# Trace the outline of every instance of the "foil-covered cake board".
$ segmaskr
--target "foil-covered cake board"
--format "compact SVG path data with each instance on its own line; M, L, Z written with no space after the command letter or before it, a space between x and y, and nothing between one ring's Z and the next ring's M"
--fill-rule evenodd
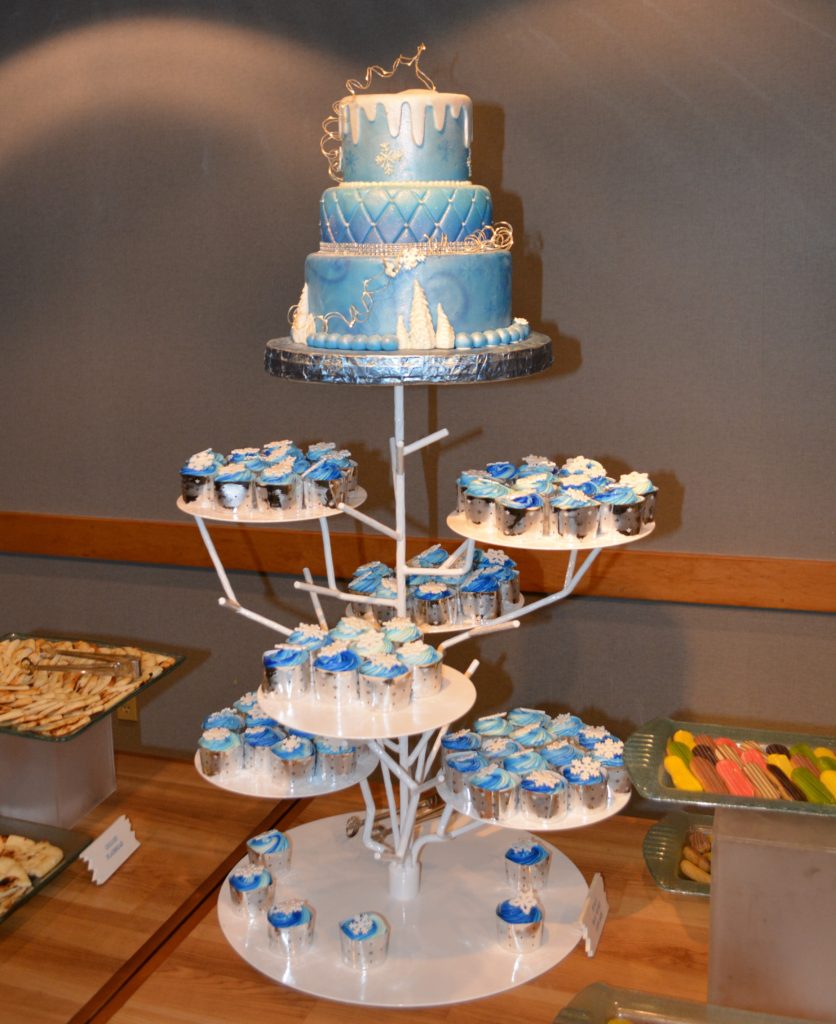
M533 333L525 341L507 345L473 349L433 350L411 350L388 352L323 350L300 345L287 338L274 339L267 343L265 362L266 371L275 377L317 383L384 385L407 384L459 384L504 381L527 376L546 370L552 363L551 340L545 335Z

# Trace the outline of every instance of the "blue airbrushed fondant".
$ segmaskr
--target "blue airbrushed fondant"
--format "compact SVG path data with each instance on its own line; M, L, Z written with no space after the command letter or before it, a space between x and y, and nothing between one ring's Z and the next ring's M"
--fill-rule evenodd
M466 181L469 177L467 135L467 111L462 107L456 117L448 104L441 130L436 129L433 111L428 105L423 111L423 133L413 131L411 106L405 101L401 109L400 127L396 137L392 136L383 103L377 103L372 119L362 110L358 111L358 132L354 140L342 119L342 158L341 165L344 182L361 181L365 182L390 180L409 181ZM387 150L400 155L392 167L392 173L387 175L378 158ZM416 134L424 140L420 146L413 141Z
M416 243L445 236L450 241L460 241L491 224L492 216L492 202L489 190L482 186L467 184L436 184L411 187L400 185L355 186L346 184L324 191L320 204L320 232L322 241L328 243L383 244Z
M364 285L371 294L371 308L367 317L349 328L336 317L329 322L331 329L354 335L395 335L399 315L408 325L413 295L413 285L417 281L425 292L435 327L437 307L440 302L455 332L472 334L490 329L508 326L511 321L511 255L507 250L469 254L431 255L412 269L403 269L394 277L386 276L382 259L314 253L307 257L305 269L309 308L312 314L319 316L337 312L349 318L350 306L361 307Z

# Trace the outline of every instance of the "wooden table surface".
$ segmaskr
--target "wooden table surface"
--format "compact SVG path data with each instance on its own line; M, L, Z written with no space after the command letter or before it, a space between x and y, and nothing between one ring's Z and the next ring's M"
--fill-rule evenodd
M79 830L95 836L122 812L130 817L143 847L102 887L93 886L85 867L78 862L0 926L0 1023L114 1021L123 1024L219 1024L267 1015L276 1020L312 1024L371 1024L409 1021L478 1024L524 1020L529 1024L546 1024L579 991L594 981L705 1002L707 986L708 900L665 894L656 887L642 862L641 843L650 821L621 815L592 827L547 837L577 865L588 882L597 870L604 875L611 912L595 958L588 958L580 946L548 973L523 986L484 1000L433 1009L399 1011L346 1006L303 995L264 978L234 953L221 934L216 915L217 891L231 866L242 856L246 837L277 822L283 828L363 807L358 787L314 800L276 803L231 795L201 781L190 764L125 754L117 756L118 791L80 824Z

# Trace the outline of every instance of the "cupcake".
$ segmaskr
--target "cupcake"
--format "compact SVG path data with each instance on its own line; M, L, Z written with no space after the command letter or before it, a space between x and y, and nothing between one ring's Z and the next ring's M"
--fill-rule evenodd
M310 652L306 648L288 643L282 643L263 653L264 677L261 688L267 693L275 693L285 698L294 699L309 692L311 681L311 671Z
M541 757L549 768L556 770L561 770L578 757L578 749L572 744L564 740L555 740L539 751Z
M362 662L359 668L359 700L368 708L375 711L386 712L394 711L408 706L411 696L412 677L410 669L395 654L378 654Z
M495 525L495 504L497 500L510 493L510 489L504 484L495 479L485 478L478 478L471 481L464 494L464 511L467 521L475 526L484 526L487 530Z
M584 757L573 760L563 771L568 787L568 806L570 812L580 812L599 809L607 804L607 783L605 771L592 757Z
M545 726L550 718L546 712L538 709L533 709L522 707L518 707L509 710L507 713L507 719L510 725L515 729L531 726Z
M517 474L517 468L513 463L505 461L495 461L487 464L484 472L490 479L506 482L512 480Z
M212 486L218 463L216 454L210 449L192 455L181 468L181 494L185 503L196 503L202 506L211 504L213 493Z
M295 512L301 509L303 500L302 494L303 490L301 478L294 472L292 458L287 458L281 461L269 464L259 472L256 478L256 494L260 507L265 507L275 511Z
M500 762L513 754L517 753L522 749L519 743L509 736L495 736L493 737L481 737L481 751L489 761L496 762Z
M539 891L546 887L551 859L550 851L538 841L517 843L505 852L505 869L507 882L518 891Z
M427 569L434 568L439 568L450 558L449 553L441 544L434 544L409 560L407 566Z
M358 749L355 743L349 740L319 736L314 741L316 753L317 773L324 784L330 784L351 775L357 770Z
M507 563L491 567L490 571L499 583L500 605L500 612L504 614L518 607L521 597L519 574L510 559Z
M277 743L284 738L284 732L270 725L263 725L246 729L242 735L242 747L243 753L242 762L244 770L260 773L269 771L271 748Z
M503 902L496 907L497 933L499 944L504 948L516 954L522 954L535 951L541 945L544 915L543 907L531 892L523 892Z
M495 509L495 519L498 530L505 536L517 536L530 532L542 532L543 514L543 498L537 493L521 493L513 492L497 499Z
M505 757L502 762L503 768L512 773L521 776L546 769L547 765L544 759L537 751L530 749L525 749Z
M214 777L222 777L233 774L241 769L243 761L241 740L239 734L226 728L212 727L203 732L198 742L198 746L201 769L204 775Z
M644 499L641 511L641 522L643 526L655 521L656 497L659 489L651 482L647 473L633 472L621 476L618 481L618 487L627 487Z
M231 463L217 468L214 480L214 485L217 502L221 508L234 511L243 505L250 495L250 489L253 476L251 471L241 464Z
M422 633L412 619L404 617L394 617L385 624L383 635L390 644L397 648L409 643L422 640Z
M304 901L291 897L279 901L272 906L267 914L268 943L270 948L289 959L303 953L311 945L314 929L314 914L312 908Z
M515 730L511 734L511 738L515 740L521 747L537 750L543 748L553 741L553 737L551 733L541 725L527 725Z
M550 724L545 725L556 739L561 739L572 742L575 741L583 724L582 720L578 717L567 712L559 714L552 719Z
M495 737L508 736L513 730L513 725L509 722L505 713L500 713L481 717L475 720L473 724L473 731L479 735L485 737Z
M590 751L599 743L607 739L616 739L605 726L595 726L582 724L579 729L577 737L577 743L580 748L585 751Z
M342 617L330 631L329 636L331 640L345 643L352 641L369 632L374 630L374 625L368 620L359 616L350 615Z
M243 713L239 713L235 708L225 708L219 711L213 712L203 721L202 728L206 730L217 728L222 728L238 733L243 732L245 726Z
M560 490L549 502L548 514L545 521L544 532L565 539L582 540L587 537L594 537L598 529L600 503L577 488L570 488Z
M464 793L468 780L472 775L488 766L489 762L478 750L448 754L444 770L444 777L452 793L459 794Z
M628 536L639 534L641 527L642 507L645 499L636 494L630 487L612 486L596 495L600 504L599 531L602 535L617 533Z
M481 623L498 617L500 613L500 582L496 575L490 572L484 573L477 570L465 579L459 588L459 599L462 617L467 622Z
M624 763L623 753L624 745L622 741L611 736L594 745L591 751L592 757L606 769L608 789L610 793L630 793L631 786L629 776Z
M328 441L319 441L309 445L305 453L308 460L313 463L330 456L337 448L336 442Z
M385 961L388 950L390 928L382 916L373 912L364 912L339 923L342 959L344 963L355 969L363 971L376 966Z
M233 701L233 709L242 715L247 715L258 709L258 694L254 691L249 691Z
M465 494L467 489L474 480L487 478L487 473L483 470L466 470L461 472L456 482L457 492L457 497L456 512L460 514L465 511Z
M373 656L385 654L390 655L394 653L394 646L381 632L374 630L365 633L355 639L348 642L348 646L359 655L361 659L365 660Z
M467 752L481 749L481 738L473 732L463 729L454 732L445 734L441 741L442 764L446 765L447 758L454 753Z
M541 770L532 772L521 779L519 794L520 809L532 817L545 821L551 821L566 814L568 801L566 780L554 770Z
M313 664L313 690L317 700L329 704L344 705L358 700L358 670L361 662L359 656L353 651L339 643L333 643L318 652Z
M429 626L447 625L453 622L455 618L455 597L452 590L444 583L432 581L428 581L420 584L416 587L413 594L415 602L415 619L418 624L425 624Z
M296 736L290 736L271 747L270 770L272 779L280 785L291 785L296 782L309 781L313 776L315 764L315 748L311 740Z
M264 868L269 872L274 881L289 871L290 867L292 849L289 838L275 828L250 838L246 843L249 862L254 866Z
M252 917L263 910L269 905L273 888L273 881L269 872L265 869L254 865L248 865L234 869L229 876L228 883L233 906L238 912Z
M514 492L533 493L545 498L556 488L555 477L551 472L533 467L526 467L526 473L520 472L511 485Z
M516 797L519 778L496 764L491 765L471 775L467 781L467 787L473 812L481 818L500 820L506 817L516 809Z
M397 652L398 657L411 672L411 698L416 701L440 693L443 685L443 656L438 649L418 639L402 645Z
M346 500L348 490L347 481L340 466L327 458L323 458L312 465L302 473L303 495L304 504L307 509L316 510L326 508L333 509Z
M319 625L308 623L300 623L287 638L287 643L294 646L301 647L308 651L312 662L316 652L330 642L328 635Z

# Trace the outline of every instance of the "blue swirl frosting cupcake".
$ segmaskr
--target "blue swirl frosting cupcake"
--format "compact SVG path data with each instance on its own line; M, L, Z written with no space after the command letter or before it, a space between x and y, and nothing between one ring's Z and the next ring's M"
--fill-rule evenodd
M624 793L629 792L631 787L628 773L623 758L624 745L622 741L610 736L595 744L591 751L592 757L606 769L609 793Z
M467 782L467 788L473 813L482 818L501 820L515 809L519 778L503 768L496 762L470 776Z
M591 757L585 756L573 761L562 771L568 785L569 811L597 810L607 804L607 783L605 769Z
M526 749L510 755L503 759L502 766L508 771L521 776L545 769L547 766L545 761L539 753L532 749Z
M276 727L269 725L260 725L246 729L242 735L243 753L243 770L259 773L269 769L271 748L278 742L286 737L284 733Z
M342 959L348 966L361 971L375 967L385 961L388 950L390 927L382 916L374 912L362 912L339 923Z
M618 481L618 486L625 486L630 488L639 496L644 499L641 509L641 521L643 526L655 521L655 512L658 489L650 479L647 473L633 472L621 476Z
M555 740L539 751L540 755L549 767L559 771L577 758L578 751L574 745L565 740Z
M245 726L244 721L244 715L233 708L225 708L219 711L212 712L202 723L202 729L207 730L217 728L223 728L238 733L242 732Z
M556 771L545 769L535 771L526 775L521 779L519 795L520 809L535 818L546 821L551 821L566 814L568 805L567 785L565 779Z
M466 621L481 623L497 617L500 613L500 581L497 573L492 571L476 570L464 579L459 588L459 600L461 608L462 618Z
M551 861L551 853L542 843L531 841L516 844L508 849L505 854L505 872L508 883L517 891L538 891L546 887Z
M510 709L507 713L507 718L510 724L516 729L528 726L534 726L545 725L549 717L547 713L543 710L520 707Z
M212 482L216 473L218 462L215 454L210 448L191 456L181 468L181 493L185 503L198 502L204 505L211 497Z
M508 735L504 736L481 737L481 749L483 754L492 762L500 762L509 756L518 752L522 749L519 743Z
M599 743L607 739L616 739L605 726L595 726L586 724L582 724L579 729L577 737L577 744L585 751L590 751Z
M312 778L315 766L315 747L311 740L298 736L291 735L280 741L271 748L270 769L273 780L281 785L292 786L294 783L308 781Z
M440 544L434 544L409 560L406 565L413 567L426 568L439 568L447 561L450 556L448 551Z
M230 463L217 469L214 479L214 484L217 502L222 508L233 511L238 509L250 495L250 489L253 478L252 472L241 463Z
M541 946L544 915L544 910L533 892L525 891L499 904L496 909L497 935L500 945L512 952L517 954L533 952Z
M595 536L599 523L599 502L576 487L559 490L549 501L549 509L545 525L545 532L568 539L582 540L587 537Z
M372 710L384 712L396 710L407 706L410 702L412 682L411 672L408 666L395 654L377 654L363 661L359 669L359 693L360 701Z
M416 623L433 626L440 625L446 625L454 621L455 615L455 595L445 582L429 581L417 585L413 592Z
M451 791L456 795L464 792L466 783L469 777L475 773L487 767L489 763L485 757L477 750L449 754L444 768L444 777Z
M249 691L233 701L233 708L243 715L251 713L258 707L258 694L254 691Z
M311 662L309 649L289 643L282 643L263 653L262 659L264 670L262 688L265 692L278 694L290 698L306 694L310 688L311 676Z
M323 458L310 466L302 472L303 496L305 507L310 509L329 508L336 508L338 504L346 500L348 489L347 477L339 465L328 458Z
M543 499L538 493L522 493L514 491L497 499L495 510L495 520L497 528L505 536L517 536L530 532L543 532Z
M342 617L330 631L329 635L332 640L343 641L348 641L353 640L366 633L374 630L374 625L368 620L359 616L351 615Z
M244 913L253 916L264 909L269 904L273 888L273 880L268 870L251 864L235 868L228 877L228 884L233 906L239 913Z
M537 724L524 726L515 730L510 736L524 748L538 750L546 746L553 741L553 735L542 725Z
M223 776L235 773L241 769L243 761L241 738L238 733L226 728L212 727L203 732L198 742L199 757L202 771L207 776Z
M255 866L265 868L269 871L274 881L289 871L292 853L292 847L290 841L286 835L278 830L272 829L249 838L246 843L248 859Z
M513 725L509 722L505 713L499 713L480 717L473 722L473 731L480 735L486 737L509 736L513 729Z
M287 511L297 511L303 507L303 489L301 477L294 471L294 462L292 458L286 458L280 461L267 463L256 476L256 492L259 498L269 509Z
M349 647L353 650L364 660L375 655L384 654L392 654L395 646L388 640L384 634L373 629L348 642Z
M502 481L510 481L517 475L517 468L513 463L506 461L496 461L487 464L484 472L492 479Z
M462 729L445 734L441 741L442 762L445 766L447 758L454 753L477 750L481 748L481 738L474 732L465 729Z
M438 649L420 640L415 640L402 645L397 652L398 656L411 672L412 680L411 696L414 701L435 695L441 691L443 684L443 655Z
M642 507L645 499L637 494L630 487L614 485L599 492L596 497L600 505L599 530L602 535L617 532L627 536L639 534L641 527Z
M339 738L317 736L314 741L317 761L317 772L323 783L329 784L353 774L357 770L358 754L358 747L353 741Z
M564 712L559 714L552 719L550 724L546 726L556 739L574 740L578 735L583 723L580 718L568 712Z
M294 646L302 647L311 652L315 651L328 644L329 640L326 631L316 624L306 623L300 623L287 638L287 643Z
M276 902L267 912L267 927L269 947L288 959L301 955L310 946L313 938L315 914L312 907L306 902L295 897L289 897Z
M385 638L393 645L399 647L412 642L422 640L422 633L413 620L405 617L394 617L385 624L384 631Z
M464 493L464 513L466 518L472 525L490 527L495 525L495 502L510 493L510 488L498 480L486 477L480 478L471 481Z
M359 700L358 684L358 670L361 663L360 655L342 644L333 643L318 652L313 664L313 688L317 700L330 704L343 705Z

